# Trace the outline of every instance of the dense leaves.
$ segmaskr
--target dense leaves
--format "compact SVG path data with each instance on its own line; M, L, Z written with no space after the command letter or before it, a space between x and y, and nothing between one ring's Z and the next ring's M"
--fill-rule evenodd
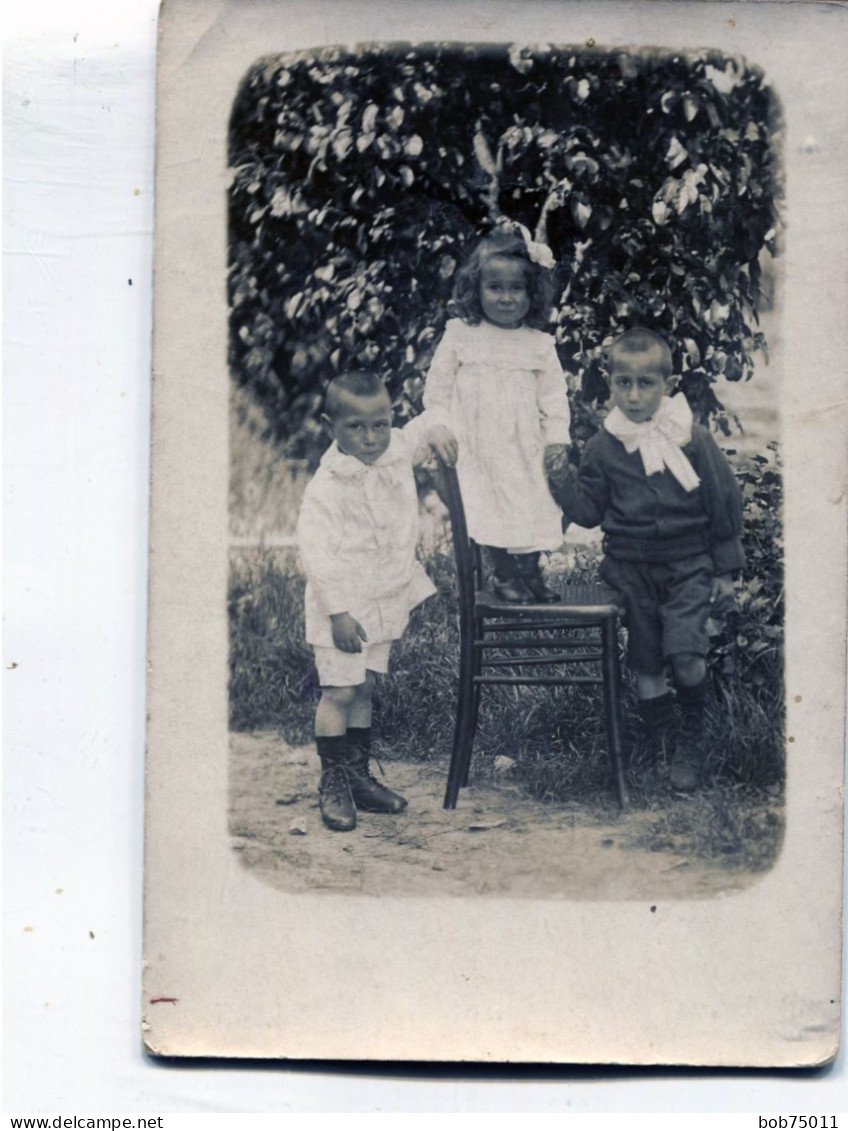
M402 418L417 411L428 365L446 320L455 269L475 239L503 216L519 221L550 245L558 262L558 300L552 323L574 402L574 437L579 440L597 428L596 407L607 395L601 374L602 346L617 329L640 322L668 335L687 396L702 419L723 416L712 385L720 374L733 381L751 376L753 353L766 345L756 327L761 253L776 251L779 107L763 75L743 60L711 51L676 53L439 45L325 50L263 60L246 76L234 105L230 131L231 365L238 381L253 391L289 454L313 458L319 445L321 390L333 374L352 365L372 367L386 379Z
M710 666L716 676L730 682L740 680L754 692L766 698L772 711L779 712L782 694L784 600L783 487L777 442L772 442L767 455L755 454L735 471L743 497L743 533L746 561L738 592L738 609L723 620L707 624L711 634Z

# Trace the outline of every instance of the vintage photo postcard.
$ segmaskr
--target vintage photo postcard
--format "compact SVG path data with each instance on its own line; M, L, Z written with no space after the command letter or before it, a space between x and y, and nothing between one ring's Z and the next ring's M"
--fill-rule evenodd
M144 1044L156 1056L780 1067L827 1065L840 1047L845 693L848 145L845 134L847 13L839 4L544 1L508 4L168 0L161 12L158 66L154 383L144 955Z

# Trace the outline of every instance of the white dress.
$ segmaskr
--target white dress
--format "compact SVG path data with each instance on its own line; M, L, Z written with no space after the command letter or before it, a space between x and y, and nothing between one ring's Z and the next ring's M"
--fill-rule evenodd
M486 322L474 326L457 319L449 321L430 367L423 400L428 415L451 429L459 442L458 472L470 536L479 544L521 552L556 549L562 542L562 513L550 494L544 470L544 447L569 441L570 416L565 379L551 335L529 328L505 329Z

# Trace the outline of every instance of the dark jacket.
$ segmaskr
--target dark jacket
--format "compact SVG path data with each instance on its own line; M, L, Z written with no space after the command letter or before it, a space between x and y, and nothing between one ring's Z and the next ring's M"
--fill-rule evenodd
M640 452L628 453L622 443L603 428L586 445L578 474L568 468L553 469L550 474L551 490L563 510L565 519L586 527L601 526L605 534L604 551L619 560L643 562L675 561L701 552L711 553L717 574L733 573L744 566L744 552L741 545L742 505L738 484L722 452L706 429L695 424L691 442L682 449L702 481L697 489L687 493L668 470L646 477Z

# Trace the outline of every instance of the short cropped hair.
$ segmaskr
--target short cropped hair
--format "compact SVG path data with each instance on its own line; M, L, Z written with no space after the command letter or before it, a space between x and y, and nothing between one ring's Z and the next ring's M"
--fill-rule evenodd
M382 394L388 395L384 382L374 373L356 370L343 373L331 380L326 390L324 409L326 415L332 419L339 414L345 397L356 397L367 398Z
M617 357L636 355L655 354L659 357L664 376L667 380L673 373L673 363L670 349L666 341L658 333L643 327L634 327L621 333L607 349L605 356L608 371Z
M553 284L550 271L530 259L526 243L521 233L497 228L491 234L480 239L456 275L452 303L455 312L467 323L476 325L485 320L480 300L480 284L483 267L492 259L500 258L519 262L523 265L529 300L529 308L525 321L527 325L543 330L548 324L552 304Z

